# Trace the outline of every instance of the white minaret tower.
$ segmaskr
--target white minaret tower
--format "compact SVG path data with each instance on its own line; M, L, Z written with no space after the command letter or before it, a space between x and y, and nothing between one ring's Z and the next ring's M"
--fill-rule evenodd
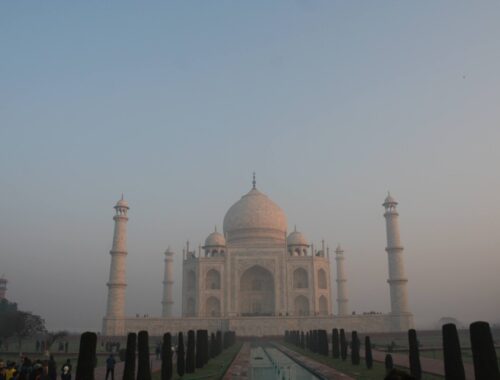
M170 251L170 246L165 252L165 258L164 260L165 264L163 286L162 309L162 317L165 318L172 317L173 298L172 294L173 290L173 257L174 253Z
M389 193L383 204L385 208L384 216L386 220L387 244L386 251L388 254L389 276L388 282L390 287L391 313L394 316L400 316L406 314L410 314L408 306L407 287L407 279L405 274L403 258L403 247L401 244L398 218L399 216L396 207L398 203Z
M109 282L107 283L108 289L107 309L105 319L123 319L125 315L126 262L127 250L127 226L128 218L127 213L129 209L128 202L124 200L122 195L122 199L118 201L115 207L116 213L113 219L115 223L112 248L110 252L111 256L111 260ZM116 327L108 327L105 332L106 335L119 335ZM113 326L117 326L116 322Z
M349 313L348 307L347 288L347 281L345 273L344 262L344 252L339 244L335 251L335 257L337 268L337 280L336 278L337 286L337 292L338 316L347 316Z

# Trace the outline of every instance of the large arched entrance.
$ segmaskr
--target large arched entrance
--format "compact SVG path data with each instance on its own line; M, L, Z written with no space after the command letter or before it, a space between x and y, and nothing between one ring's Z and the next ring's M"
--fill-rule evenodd
M241 277L240 282L239 307L240 313L243 316L265 316L274 315L275 311L275 301L274 282L273 275L267 270L260 266L256 265L245 271Z

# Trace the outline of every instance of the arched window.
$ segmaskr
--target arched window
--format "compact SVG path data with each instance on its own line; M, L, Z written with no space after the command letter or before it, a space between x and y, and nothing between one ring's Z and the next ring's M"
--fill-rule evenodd
M319 314L322 315L328 315L328 305L326 297L323 294L319 299Z
M327 289L327 280L326 273L324 269L319 269L318 274L318 287L321 289Z
M221 307L219 299L215 297L209 297L206 302L206 315L210 317L217 317L221 315Z
M221 278L220 274L217 270L213 269L211 269L207 272L206 279L206 289L220 289L221 287Z
M298 316L305 316L309 315L309 302L308 300L305 296L301 295L295 298L294 307L294 314Z
M299 289L308 288L308 275L307 271L303 268L297 268L293 273L293 286L295 289Z

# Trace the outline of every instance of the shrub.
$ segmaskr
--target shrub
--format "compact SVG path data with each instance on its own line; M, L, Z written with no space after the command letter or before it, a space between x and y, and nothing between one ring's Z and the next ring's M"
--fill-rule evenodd
M411 329L408 331L409 347L409 355L410 371L411 375L415 377L418 380L420 380L422 375L420 360L419 355L419 349L417 337L415 329Z
M196 368L202 368L204 364L203 351L203 345L202 330L197 330L196 333L196 354L195 352L196 361L195 359Z
M357 335L357 331L352 331L351 336L352 334L351 351L351 363L354 365L359 365L360 363L360 351L359 353L360 347L360 343L359 339Z
M394 367L392 355L390 354L386 354L385 359L385 366L386 372L387 372L391 371Z
M75 380L94 380L94 370L96 362L96 354L97 334L90 332L84 332L81 336L80 341L80 345Z
M344 362L347 358L347 342L345 337L345 333L344 329L340 329L340 347L341 353L340 351L341 357L341 358Z
M366 336L365 339L365 358L366 366L369 370L370 369L373 367L373 361L372 348L371 341L369 336Z
M334 328L332 331L332 357L335 358L340 358L339 335L338 329Z
M149 337L147 331L140 331L138 335L138 361L137 376L137 380L151 380L150 356L149 353Z
M195 369L195 334L193 330L189 330L188 333L187 349L186 356L186 362L185 369L186 373L194 373Z
M165 333L163 337L162 349L161 354L161 380L171 380L173 374L172 361L171 335L170 333Z
M180 377L183 377L185 373L185 355L184 348L183 333L179 331L178 338L177 359L177 372Z
M445 373L446 379L461 380L465 380L465 373L462 358L459 340L457 330L455 325L451 323L442 326L443 347L443 354Z
M498 366L498 362L494 345L489 324L486 322L479 321L471 324L470 327L470 334L471 346L474 364L474 370L476 379L500 379L500 374Z
M216 355L219 355L222 351L222 334L220 330L219 329L216 333Z
M126 354L124 368L123 376L123 380L135 380L136 352L137 333L129 333L127 337Z

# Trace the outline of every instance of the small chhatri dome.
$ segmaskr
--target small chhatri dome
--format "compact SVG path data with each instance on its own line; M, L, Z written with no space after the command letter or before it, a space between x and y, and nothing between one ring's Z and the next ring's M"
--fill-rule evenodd
M223 226L224 234L229 242L248 240L259 241L267 241L284 242L287 228L287 223L285 214L279 206L255 187L255 178L252 189L237 202L230 207L224 218Z
M217 232L217 228L215 228L215 231L208 236L205 241L205 247L221 247L226 245L226 242L224 237L221 233Z
M296 227L293 232L288 235L287 241L287 245L290 246L309 246L308 242L303 233L296 230Z

